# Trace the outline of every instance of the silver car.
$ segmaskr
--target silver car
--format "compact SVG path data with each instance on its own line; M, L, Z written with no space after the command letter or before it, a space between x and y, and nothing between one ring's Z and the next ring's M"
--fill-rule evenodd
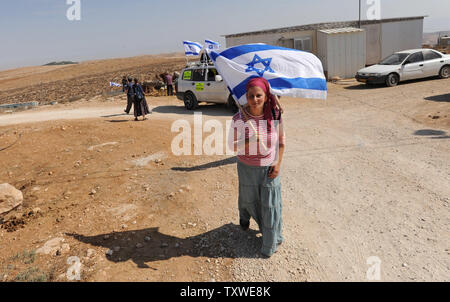
M362 69L358 71L355 77L357 81L368 84L377 84L384 83L390 87L395 86L401 81L424 78L434 76L439 76L442 78L449 78L450 74L450 55L443 54L433 49L416 49L397 52L389 56L377 64Z

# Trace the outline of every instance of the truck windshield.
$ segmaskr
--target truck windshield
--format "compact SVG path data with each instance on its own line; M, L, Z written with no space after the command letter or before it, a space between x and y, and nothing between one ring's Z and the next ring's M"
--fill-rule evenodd
M409 54L407 53L394 53L381 61L379 64L380 65L400 65L406 58Z

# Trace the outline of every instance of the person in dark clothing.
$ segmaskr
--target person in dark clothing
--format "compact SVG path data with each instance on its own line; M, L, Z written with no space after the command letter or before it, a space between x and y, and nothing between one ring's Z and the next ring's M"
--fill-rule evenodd
M137 121L139 116L143 116L143 120L144 120L148 119L144 116L150 113L143 89L141 85L140 86L139 81L136 77L134 80L134 88L135 92L134 103L134 111L135 121Z
M122 86L123 92L126 92L126 87L128 83L127 78L126 76L123 76L122 81Z
M134 101L135 92L134 89L134 84L131 78L128 78L128 83L126 84L127 100L127 106L125 110L124 110L128 115L130 111L133 103Z

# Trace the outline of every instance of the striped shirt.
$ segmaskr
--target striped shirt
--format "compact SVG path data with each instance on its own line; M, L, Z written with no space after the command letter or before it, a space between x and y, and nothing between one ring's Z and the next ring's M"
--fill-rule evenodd
M273 120L272 127L269 126L263 115L259 116L254 116L245 111L250 119L246 122L245 122L240 112L236 113L233 117L233 122L230 131L230 144L231 150L234 142L243 140L245 135L246 140L254 136L256 131L260 137L260 143L250 140L248 148L238 148L238 158L242 163L253 166L270 166L276 163L279 148L279 144L285 144L285 134L283 126L282 119L278 120Z

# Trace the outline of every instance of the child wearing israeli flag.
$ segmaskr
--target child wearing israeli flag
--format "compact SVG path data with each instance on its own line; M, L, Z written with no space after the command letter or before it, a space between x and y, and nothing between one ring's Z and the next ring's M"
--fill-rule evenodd
M277 98L270 91L270 85L264 77L256 77L249 80L246 86L246 92L247 104L234 116L230 136L232 140L232 149L238 152L238 161L237 166L239 182L239 191L238 204L240 220L240 224L243 230L248 230L251 217L255 220L262 234L263 241L261 250L262 256L271 257L283 240L282 231L282 206L280 173L285 144L285 136L280 111L277 105Z

